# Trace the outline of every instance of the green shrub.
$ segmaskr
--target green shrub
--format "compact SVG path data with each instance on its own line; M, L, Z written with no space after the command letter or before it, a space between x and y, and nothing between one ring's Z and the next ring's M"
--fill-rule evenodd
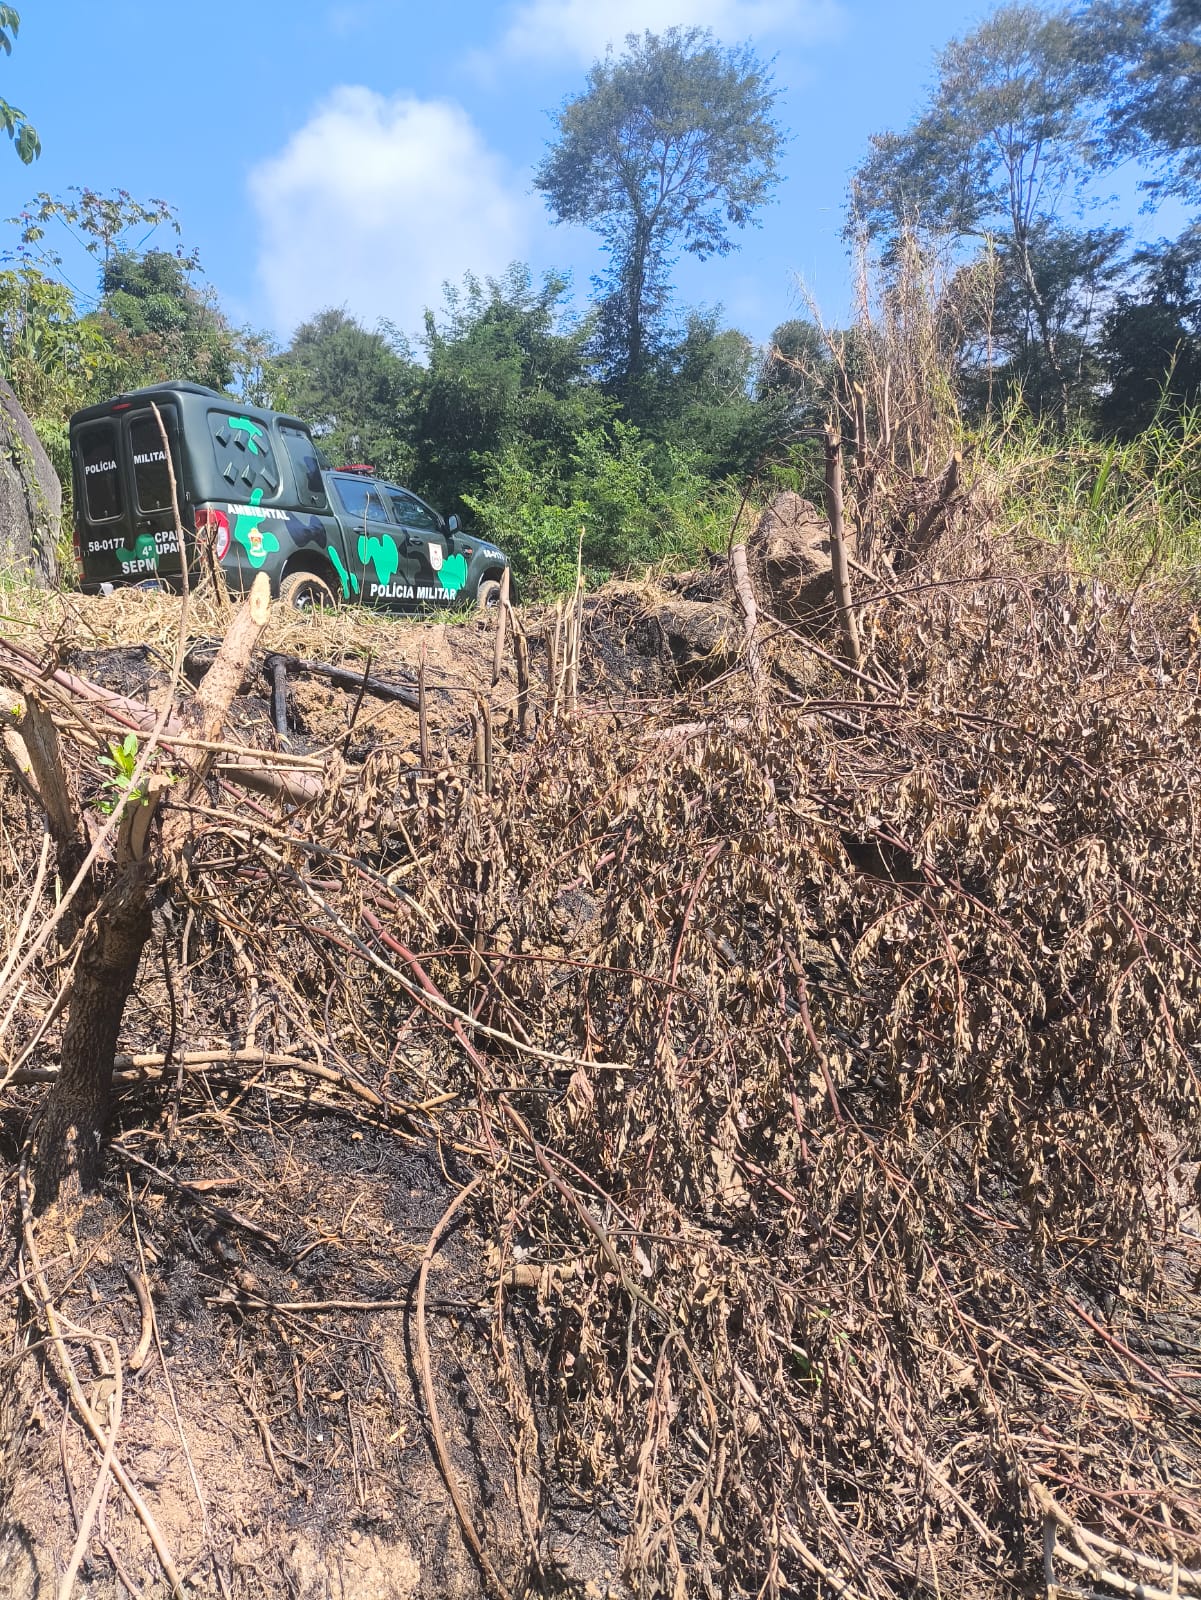
M534 459L524 444L510 444L490 461L483 493L466 498L482 529L509 553L520 590L526 597L537 598L572 588L581 537L585 579L591 586L615 574L639 574L658 564L684 569L704 561L708 549L724 546L740 500L740 491L730 483L713 484L704 474L694 453L678 446L649 444L632 425L615 423L608 429L589 429L578 434L564 473Z

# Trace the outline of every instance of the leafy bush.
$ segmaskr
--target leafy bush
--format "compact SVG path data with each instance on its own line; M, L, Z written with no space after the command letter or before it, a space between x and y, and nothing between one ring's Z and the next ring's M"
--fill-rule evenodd
M525 443L512 443L492 458L483 493L465 497L481 526L510 556L522 594L535 599L573 586L581 535L584 573L590 585L617 573L639 572L661 562L682 568L702 561L708 549L724 544L741 495L731 482L714 485L701 471L694 452L678 446L653 446L629 424L614 423L611 429L586 429L577 436L563 475L535 459Z

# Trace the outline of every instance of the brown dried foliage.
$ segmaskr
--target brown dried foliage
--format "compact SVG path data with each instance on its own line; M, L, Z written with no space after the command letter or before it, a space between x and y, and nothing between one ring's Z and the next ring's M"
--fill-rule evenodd
M270 984L259 1044L317 1056L393 1103L455 1090L458 1104L408 1121L459 1143L485 1180L473 1204L495 1300L494 1343L511 1409L519 1490L601 1507L622 1526L627 1581L637 1595L986 1595L1026 1592L1057 1571L1111 1594L1115 1575L1183 1595L1201 1558L1195 1130L1198 1118L1200 665L1187 629L1060 571L1013 572L1006 551L967 537L864 603L863 679L830 672L812 693L754 695L741 677L621 716L588 699L527 746L496 734L491 794L469 776L422 774L384 745L353 771L335 763L320 808L266 825L228 799L201 817L179 897L205 928L230 927ZM769 671L799 647L783 629L765 641ZM531 1574L543 1554L529 1521Z

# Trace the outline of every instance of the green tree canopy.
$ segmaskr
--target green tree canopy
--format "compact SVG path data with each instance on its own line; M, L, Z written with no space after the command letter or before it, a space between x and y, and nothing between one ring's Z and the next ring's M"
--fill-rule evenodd
M382 472L403 478L410 475L414 459L405 426L415 371L409 352L385 331L369 331L343 309L326 309L299 327L279 362L279 374L289 408L308 421L332 458L342 462L366 461Z
M1147 187L1153 191L1175 193L1195 201L1201 190L1201 0L1085 0L1073 17L1080 54L1105 70L1110 78L1105 135L1110 151L1118 157L1134 156L1153 169Z
M1105 318L1100 345L1107 391L1100 405L1099 417L1106 430L1128 438L1151 424L1156 417L1182 404L1196 404L1201 395L1201 230L1195 227L1176 241L1142 251L1135 259L1140 274L1130 288L1117 295Z
M651 437L690 452L692 464L715 479L748 474L790 429L791 399L762 383L763 355L750 338L738 329L722 327L718 311L693 311L687 318L683 337L660 352L643 406L643 427Z
M233 383L239 360L239 339L210 296L191 282L194 269L189 258L166 251L120 251L109 256L102 270L100 307L95 317L104 325L111 349L124 354L128 363L145 368L138 381L150 381L152 377L182 377L224 390Z
M479 279L469 273L460 285L446 285L442 313L426 312L426 368L414 378L412 425L418 486L444 509L457 504L483 484L490 457L519 441L528 459L535 464L568 456L578 433L600 422L611 408L591 380L589 359L590 323L570 320L565 311L569 280L552 272L536 284L527 266L515 264L500 278Z
M777 182L782 135L773 115L777 95L768 70L749 48L723 49L707 30L671 28L662 34L629 35L623 56L608 56L590 69L585 90L565 103L557 117L558 133L535 178L557 220L589 226L599 232L610 262L601 280L600 350L611 375L627 394L638 387L664 328L672 251L679 249L702 258L734 249L729 230L751 224Z
M994 239L1005 254L1011 284L1026 310L1060 403L1067 404L1072 381L1070 352L1060 349L1061 326L1047 288L1048 277L1063 278L1063 219L1104 156L1099 122L1109 84L1108 68L1096 52L1082 50L1077 23L1069 15L1024 4L1003 5L976 30L949 45L940 58L937 82L926 107L904 133L877 135L852 184L852 225L892 246L909 228L955 241ZM1059 255L1055 262L1039 260L1053 240ZM1082 272L1095 272L1091 257Z

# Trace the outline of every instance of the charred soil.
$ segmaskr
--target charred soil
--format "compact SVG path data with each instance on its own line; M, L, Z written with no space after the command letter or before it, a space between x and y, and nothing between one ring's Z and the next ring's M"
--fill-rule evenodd
M1163 596L1114 594L989 538L963 506L900 573L854 552L862 660L844 662L818 521L789 504L748 543L760 669L749 674L744 617L726 564L515 616L494 684L495 619L429 626L274 615L233 704L215 765L154 895L153 930L124 1018L99 1192L40 1217L28 1189L27 1133L54 1081L74 945L37 934L62 890L27 776L2 775L7 968L0 976L3 1344L9 1380L0 1387L0 1594L54 1597L84 1528L77 1595L166 1594L172 1589L136 1493L186 1592L227 1597L840 1595L1201 1594L1201 1242L1195 1205L1201 1019L1200 656L1187 616ZM123 733L118 701L82 700L81 681L155 708L171 690L180 606L164 597L34 600L0 665L14 697L42 698L55 720L71 790L97 835L115 796L100 754ZM362 674L358 689L294 666L281 736L263 663L270 653ZM202 593L185 625L198 681L229 614ZM232 765L249 759L307 782L306 798L242 787ZM166 738L156 762L169 820L195 752ZM371 682L418 691L427 711L373 694ZM522 629L529 678L518 683L512 627Z

